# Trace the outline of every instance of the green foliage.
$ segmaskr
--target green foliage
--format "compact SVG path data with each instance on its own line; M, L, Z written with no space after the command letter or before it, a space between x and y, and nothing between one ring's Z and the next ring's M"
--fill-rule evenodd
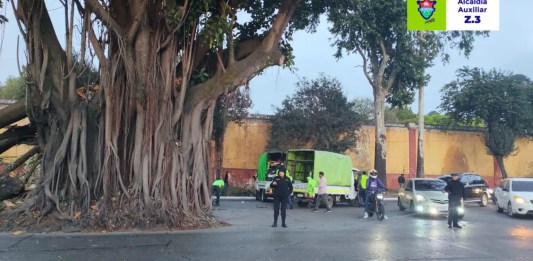
M336 79L321 75L317 80L310 80L304 79L297 83L298 92L293 96L286 98L282 103L282 108L278 108L276 113L272 118L272 124L270 132L270 137L268 149L273 149L286 150L292 148L298 148L311 146L315 149L337 152L343 152L355 145L357 137L355 131L359 128L363 118L352 110L355 103L349 102L342 92L341 84Z
M14 100L18 100L24 98L25 96L25 80L21 77L16 77L10 76L3 85L4 86L0 86L0 99Z
M457 71L458 79L442 87L443 98L440 107L449 114L452 119L468 124L481 123L486 127L486 144L492 155L497 156L509 156L514 150L514 138L519 137L533 137L533 82L525 76L508 73L496 70L485 71L478 68L471 69L466 67Z
M352 109L361 116L365 123L370 123L374 118L374 107L373 102L371 99L367 98L357 98L352 101L353 105Z
M335 55L338 59L343 56L343 52L352 53L359 53L368 63L364 69L369 75L369 81L373 88L388 90L387 101L394 107L402 107L413 102L416 88L426 84L429 80L429 76L425 73L425 69L432 66L436 57L441 56L444 62L450 57L444 52L446 44L460 48L468 56L473 48L474 36L487 33L475 32L425 32L423 37L417 32L407 30L406 17L406 6L405 1L375 0L337 0L332 3L328 13L328 20L334 25L329 29L335 37L334 45L338 48ZM381 61L388 59L382 75L380 72Z

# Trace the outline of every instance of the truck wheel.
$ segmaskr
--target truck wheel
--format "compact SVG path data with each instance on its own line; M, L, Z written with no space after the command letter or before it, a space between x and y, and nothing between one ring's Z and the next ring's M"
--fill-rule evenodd
M265 190L261 190L261 194L260 198L262 202L266 202L267 200L267 196L265 194Z

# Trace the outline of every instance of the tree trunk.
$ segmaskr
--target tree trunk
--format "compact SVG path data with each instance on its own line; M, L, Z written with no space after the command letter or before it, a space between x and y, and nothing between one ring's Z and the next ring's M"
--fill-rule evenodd
M420 178L424 177L424 111L423 109L424 105L423 100L424 102L424 86L420 86L419 91L419 95L418 128L418 139L417 162L417 177Z
M502 175L502 179L504 179L508 178L507 172L504 163L504 157L502 156L495 156L496 159L500 169Z
M386 157L386 129L384 116L385 114L385 92L380 89L382 88L374 88L374 106L375 116L374 118L376 127L375 134L375 154L374 167L378 172L378 176L383 182L387 187Z
M111 8L105 9L97 0L86 0L86 13L104 21L109 37L104 43L97 40L89 24L87 33L100 65L100 89L91 95L76 97L76 68L72 67L70 48L65 52L60 45L43 1L20 0L18 9L25 14L16 17L24 23L29 59L28 71L32 79L31 93L40 103L31 105L30 116L37 126L37 138L43 153L42 165L43 173L33 208L41 212L41 217L53 210L68 212L72 219L78 210L100 224L112 227L135 225L149 226L158 223L174 226L194 226L208 223L210 219L211 199L208 175L210 171L209 143L212 131L215 102L217 98L236 89L267 67L281 64L283 60L278 44L299 1L282 1L270 31L249 55L229 64L205 82L190 87L197 25L170 31L168 21L157 21L150 16L160 17L163 2L153 1L147 8L146 1L132 1L120 0L110 1ZM176 78L181 78L180 84L176 86Z

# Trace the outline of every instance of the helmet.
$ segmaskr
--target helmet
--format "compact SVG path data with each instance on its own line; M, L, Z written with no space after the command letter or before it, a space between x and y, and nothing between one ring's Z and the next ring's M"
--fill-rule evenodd
M369 174L374 177L378 176L377 175L377 171L374 169L373 169L369 171Z

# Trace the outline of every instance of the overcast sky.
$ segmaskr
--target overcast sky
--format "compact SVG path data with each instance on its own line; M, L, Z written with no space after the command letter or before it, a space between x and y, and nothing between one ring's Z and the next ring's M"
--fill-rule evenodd
M270 114L275 113L275 107L280 106L283 99L295 93L295 84L299 79L306 77L311 79L317 77L322 72L330 76L335 77L342 83L345 93L350 100L359 97L372 97L371 88L364 76L361 67L362 61L358 55L350 55L338 61L333 57L335 50L331 45L328 23L322 23L315 34L308 34L304 32L297 32L292 43L295 53L297 71L293 73L280 67L273 67L268 69L261 75L253 79L250 85L253 105L249 112L253 113ZM500 0L500 31L492 32L489 38L477 38L474 50L471 56L468 60L456 50L451 50L451 62L444 67L440 62L428 70L431 76L431 80L426 90L424 109L425 113L435 110L440 103L440 88L445 84L455 79L455 71L463 66L480 67L487 69L495 68L523 74L533 79L533 68L531 64L533 59L533 17L530 13L533 8L533 0ZM0 55L0 81L5 81L9 75L17 75L16 61L18 29L12 14L12 9L8 7L0 12L5 12L10 20L0 31L2 38L2 47ZM56 1L48 1L52 18L56 17L58 23L62 23L63 13ZM21 38L21 46L18 51L21 62L25 62L23 42ZM418 111L417 100L411 106L414 112Z

